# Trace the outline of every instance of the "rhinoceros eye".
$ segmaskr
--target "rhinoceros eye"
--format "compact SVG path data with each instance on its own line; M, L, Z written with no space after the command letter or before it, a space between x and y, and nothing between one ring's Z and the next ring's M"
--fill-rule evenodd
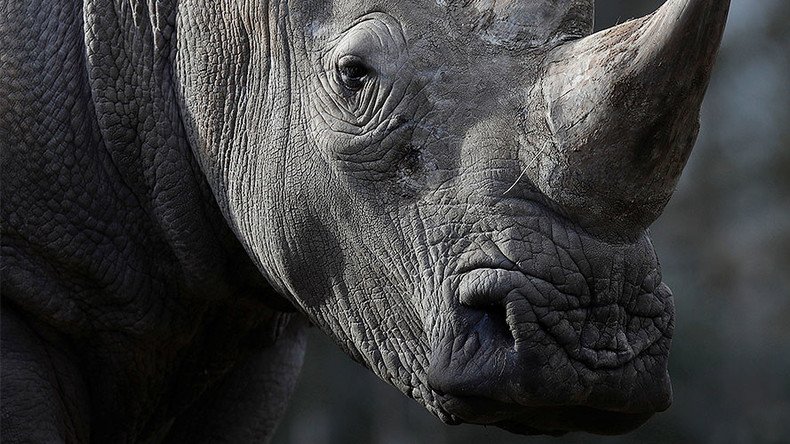
M352 55L345 55L338 60L337 65L337 69L340 81L346 88L352 91L357 91L363 87L366 77L370 74L370 69L360 57Z

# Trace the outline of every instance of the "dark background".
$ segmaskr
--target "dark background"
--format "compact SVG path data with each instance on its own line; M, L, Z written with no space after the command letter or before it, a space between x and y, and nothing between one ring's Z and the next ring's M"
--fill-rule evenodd
M501 443L551 442L662 443L702 442L729 443L790 443L790 88L790 0L733 0L727 31L703 109L701 135L674 198L650 231L664 268L664 279L674 291L678 319L669 366L675 391L673 406L633 433L616 438L574 433L558 439L519 437L489 426L446 426L414 402L341 353L335 345L314 328L311 333L305 364L296 394L273 442L280 444L367 443L383 444L496 442ZM597 30L650 12L662 3L657 0L598 0L596 26Z

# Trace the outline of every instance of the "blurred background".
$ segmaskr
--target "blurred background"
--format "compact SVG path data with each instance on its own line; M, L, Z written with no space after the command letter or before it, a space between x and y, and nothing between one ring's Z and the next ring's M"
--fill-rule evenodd
M279 444L370 443L374 444L449 443L686 443L790 443L790 0L733 0L727 30L703 109L701 134L674 198L650 231L663 266L664 279L674 291L677 316L670 365L675 401L668 411L660 414L636 431L622 437L601 437L575 433L561 438L538 438L513 435L490 426L446 426L413 401L381 381L345 355L316 329L312 329L305 364L296 393L273 442ZM661 0L597 0L596 29L600 29L651 12L661 4Z

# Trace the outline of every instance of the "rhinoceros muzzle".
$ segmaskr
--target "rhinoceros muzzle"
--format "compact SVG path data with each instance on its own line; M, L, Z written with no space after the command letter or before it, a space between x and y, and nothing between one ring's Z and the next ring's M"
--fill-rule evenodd
M668 408L672 398L667 368L667 355L672 335L674 316L671 291L662 282L656 256L646 235L630 243L610 244L586 233L580 227L539 205L530 218L513 221L512 227L499 232L498 240L478 238L470 246L487 251L483 254L473 252L446 277L442 289L449 308L446 321L435 328L427 378L433 390L442 395L442 406L453 420L480 423L512 422L510 427L549 433L578 430L612 434L637 425L654 413ZM589 416L579 412L595 412L599 422L588 422ZM543 229L532 222L537 217L544 222Z

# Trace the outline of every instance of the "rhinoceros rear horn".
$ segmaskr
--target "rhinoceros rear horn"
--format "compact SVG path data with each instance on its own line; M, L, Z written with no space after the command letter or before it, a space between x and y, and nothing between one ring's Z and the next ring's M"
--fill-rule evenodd
M660 214L673 192L697 135L700 108L729 9L729 0L669 0L653 14L560 46L551 51L547 57L541 91L555 148L542 155L551 157L549 171L542 171L535 183L556 203L588 225L621 230L646 228Z

